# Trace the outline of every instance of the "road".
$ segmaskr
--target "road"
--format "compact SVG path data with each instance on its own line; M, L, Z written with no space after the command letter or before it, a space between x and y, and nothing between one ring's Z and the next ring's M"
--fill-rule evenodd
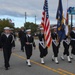
M40 62L39 52L38 45L38 40L35 40L37 46L35 50L33 50L33 54L31 58L31 61L32 67L28 67L26 64L26 59L25 52L22 52L20 49L20 43L17 39L16 44L16 46L14 50L12 51L12 55L10 60L10 64L11 66L9 70L7 71L5 70L4 65L3 57L3 53L4 52L0 51L0 75L75 75L75 56L73 56L72 63L68 63L67 60L66 55L65 57L65 61L62 61L60 57L62 55L63 51L63 49L64 49L62 45L61 46L59 52L58 61L59 59L59 64L55 64L55 62L53 62L51 58L53 53L52 50L51 46L48 50L48 54L45 58L45 65L42 65ZM71 51L71 48L70 49Z

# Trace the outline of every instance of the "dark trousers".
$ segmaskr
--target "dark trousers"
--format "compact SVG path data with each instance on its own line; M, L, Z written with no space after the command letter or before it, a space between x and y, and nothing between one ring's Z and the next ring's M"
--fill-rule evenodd
M20 40L21 44L21 50L24 51L24 40L22 39Z
M63 42L64 50L63 55L65 55L69 56L69 45L65 42Z
M8 68L9 66L9 62L11 55L11 48L3 48L3 52L5 65L5 68Z
M73 40L72 39L71 44L72 49L71 52L74 56L75 54L75 41Z
M54 57L58 57L59 49L59 44L57 47L52 41L52 45L54 56Z
M2 48L2 45L0 43L0 48Z
M0 48L2 48L1 39L0 40Z
M15 47L15 41L13 41L12 46L13 47Z
M30 58L32 55L32 50L33 52L32 47L32 45L25 45L25 50L27 59L31 59Z
M47 47L44 49L39 43L39 45L40 57L41 58L45 57L48 53Z

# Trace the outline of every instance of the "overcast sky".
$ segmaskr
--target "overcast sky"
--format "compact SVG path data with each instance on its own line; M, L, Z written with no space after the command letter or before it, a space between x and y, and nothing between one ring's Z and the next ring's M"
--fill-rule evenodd
M42 12L43 10L44 0L0 0L0 18L8 18L12 19L13 22L15 22L15 27L20 27L24 24L25 20L24 17L25 12L27 12L27 17L28 15L27 20L27 21L31 22L35 22L34 16L36 15L37 21L36 23L39 24L41 23ZM55 20L57 8L58 6L58 0L48 0L49 11L49 15L50 21L51 24L56 23L56 18ZM68 6L70 6L75 7L75 0L68 0ZM67 7L67 0L62 0L63 6L63 10L65 11Z

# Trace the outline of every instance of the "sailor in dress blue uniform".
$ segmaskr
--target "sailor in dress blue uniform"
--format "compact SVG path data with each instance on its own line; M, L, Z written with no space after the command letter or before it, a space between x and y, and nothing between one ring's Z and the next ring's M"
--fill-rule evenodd
M64 51L62 56L61 57L62 60L64 60L64 55L67 55L68 62L71 63L71 60L69 54L70 56L69 49L70 43L69 32L68 27L69 26L65 25L65 38L63 40Z
M5 27L4 30L4 32L1 36L1 41L3 50L4 60L5 65L4 65L6 70L8 70L8 69L10 66L9 62L10 60L11 54L12 50L11 52L12 48L13 39L13 35L11 35L10 30L10 28L9 27Z
M60 45L57 33L57 26L55 26L51 29L53 29L53 32L51 34L52 40L52 44L53 52L52 61L55 61L56 64L59 64L57 57L58 57L59 49L59 45Z
M73 58L72 55L75 55L75 26L73 26L72 29L71 34L70 32L71 42L70 43L72 48L71 53L71 58Z
M27 61L26 61L28 66L31 67L30 59L32 55L33 50L33 46L35 49L36 46L34 40L34 38L31 34L31 29L27 29L26 32L26 36L24 38L25 47L25 51L27 59Z
M38 35L39 41L39 48L41 61L41 65L42 64L46 63L44 62L44 58L48 53L47 46L45 44L44 31L44 29L42 28L40 28L40 34Z

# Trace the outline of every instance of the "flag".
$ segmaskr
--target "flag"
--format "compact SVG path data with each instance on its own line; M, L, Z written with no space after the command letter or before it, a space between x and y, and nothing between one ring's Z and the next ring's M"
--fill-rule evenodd
M65 29L65 35L68 36L69 34L69 28L68 23L69 25L68 20L69 17L68 12L68 0L67 1L67 5L66 12L65 23L66 24Z
M9 19L9 23L12 23L12 21L13 20Z
M44 3L43 11L42 16L43 14L41 26L42 25L44 29L45 40L48 48L50 46L51 42L51 38L50 25L49 17L48 10L48 0L45 0Z
M65 18L64 20L63 9L62 4L62 0L59 0L59 2L57 12L56 16L57 22L57 30L58 36L60 41L63 41L61 40L65 38L65 27L64 22Z

